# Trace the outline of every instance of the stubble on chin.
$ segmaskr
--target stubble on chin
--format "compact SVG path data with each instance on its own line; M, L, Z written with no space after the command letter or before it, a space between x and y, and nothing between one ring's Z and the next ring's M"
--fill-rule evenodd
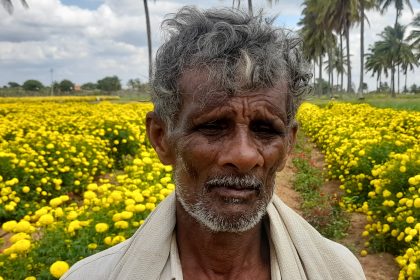
M184 161L179 164L175 170L174 174L174 178L176 186L176 197L179 202L185 211L198 222L203 225L212 232L227 232L238 233L248 231L257 225L262 219L266 213L266 209L272 198L274 189L274 176L269 180L270 187L265 186L257 177L251 175L239 177L234 175L212 178L208 182L213 180L213 184L219 183L223 185L223 180L232 181L247 184L257 184L261 186L258 195L258 199L255 206L246 211L243 211L239 213L229 214L219 211L211 206L212 204L206 182L198 193L191 193L183 183L180 175L184 172L192 171L186 168ZM230 204L240 203L240 201L233 200L225 200L224 203Z

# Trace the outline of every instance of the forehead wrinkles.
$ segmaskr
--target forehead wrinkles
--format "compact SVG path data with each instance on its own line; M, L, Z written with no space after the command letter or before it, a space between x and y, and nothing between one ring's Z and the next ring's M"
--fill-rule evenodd
M249 96L231 97L228 101L216 106L219 102L214 104L215 106L206 106L202 108L195 104L191 104L190 112L187 117L191 119L193 123L209 118L222 116L225 117L233 116L242 119L260 118L263 119L275 119L280 118L284 123L286 116L285 112L281 110L281 106L274 104L264 95L257 95L253 96Z

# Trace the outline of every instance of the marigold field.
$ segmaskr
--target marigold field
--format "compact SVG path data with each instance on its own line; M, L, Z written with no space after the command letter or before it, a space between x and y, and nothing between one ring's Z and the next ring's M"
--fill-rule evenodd
M0 105L0 222L2 226L3 250L0 254L0 279L57 279L75 262L87 256L105 249L122 241L131 236L157 204L173 191L171 167L162 165L145 138L145 112L152 110L152 105L137 103L123 104L101 103L95 104L85 103L21 102Z
M301 106L298 114L298 118L305 133L314 141L324 154L329 178L341 180L341 188L344 192L342 206L351 211L357 211L366 214L368 222L363 235L370 240L366 245L373 251L387 251L393 253L400 268L399 279L420 279L420 124L420 112L375 108L365 104L359 104L331 103L324 108L306 103Z
M130 237L159 202L174 190L172 179L172 168L161 164L146 139L144 118L146 113L152 109L152 105L148 103L115 104L91 99L66 100L67 102L53 102L61 99L52 99L33 102L9 101L0 105L0 219L3 244L0 253L0 279L57 279L76 261L114 245ZM369 238L370 250L385 250L394 253L401 270L399 279L420 279L420 173L420 149L419 145L420 123L420 113L385 109L377 109L367 105L331 104L324 108L305 103L299 110L298 118L304 131L319 147L325 154L329 176L340 180L345 194L341 205L350 211L358 211L367 214L368 222L364 235Z

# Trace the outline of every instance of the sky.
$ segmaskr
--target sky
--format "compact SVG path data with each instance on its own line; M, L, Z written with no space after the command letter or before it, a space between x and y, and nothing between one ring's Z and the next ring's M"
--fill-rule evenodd
M57 81L68 79L77 84L94 82L107 76L118 75L124 87L129 79L139 78L143 82L148 81L147 39L143 1L131 0L27 0L30 8L25 10L18 0L14 0L14 12L11 16L0 6L0 87L12 81L20 84L29 79L39 80L45 85L50 85L52 80ZM160 24L167 14L176 12L183 5L194 5L200 8L231 6L232 0L199 0L193 1L181 0L149 1L154 54L165 38L160 29ZM301 16L302 0L281 0L270 7L265 0L254 0L254 10L264 7L267 14L272 16L277 15L276 25L294 30L299 28L297 24ZM365 50L378 39L377 35L388 25L393 25L395 18L395 10L391 8L383 15L376 11L369 11L367 14L370 24L365 26ZM360 27L355 25L350 32L350 50L352 57L352 82L358 86L360 69ZM408 8L404 10L399 23L408 24L420 10L420 2L412 0L414 15ZM420 84L420 68L408 75L408 85L415 83ZM376 81L369 73L364 76L370 90L376 89ZM247 1L241 0L244 9ZM402 77L401 84L402 89L404 80Z

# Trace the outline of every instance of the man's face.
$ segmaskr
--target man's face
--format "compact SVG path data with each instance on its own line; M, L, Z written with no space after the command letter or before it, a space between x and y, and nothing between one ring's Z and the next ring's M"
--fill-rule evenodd
M223 101L210 99L202 90L198 90L200 81L188 83L182 83L183 105L176 125L170 141L173 145L176 189L177 199L188 213L211 230L221 232L240 232L248 230L256 225L265 214L267 205L273 195L275 175L276 171L283 168L297 129L287 127L286 102L286 88L263 89L246 93L233 97L226 97Z

